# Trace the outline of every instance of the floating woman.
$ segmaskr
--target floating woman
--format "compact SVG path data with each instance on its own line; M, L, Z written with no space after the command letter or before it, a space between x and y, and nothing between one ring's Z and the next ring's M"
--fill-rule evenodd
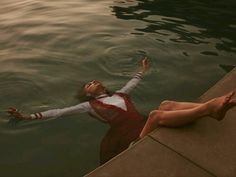
M26 114L19 111L15 108L9 108L7 112L11 115L18 119L26 119L30 120L39 119L44 119L52 117L57 117L75 113L89 112L103 122L109 124L110 128L101 142L100 151L100 163L103 164L129 147L130 143L144 137L149 133L158 127L162 126L169 127L178 127L190 123L207 116L211 117L217 120L221 120L224 118L227 111L236 105L236 99L232 99L234 92L231 92L219 97L210 100L204 103L179 102L164 100L157 109L151 111L147 119L140 114L135 108L128 95L142 79L143 75L147 71L149 64L147 58L142 60L140 70L125 86L111 95L109 93L102 83L96 80L88 82L83 88L83 92L91 99L74 106L60 109L55 109L32 114Z

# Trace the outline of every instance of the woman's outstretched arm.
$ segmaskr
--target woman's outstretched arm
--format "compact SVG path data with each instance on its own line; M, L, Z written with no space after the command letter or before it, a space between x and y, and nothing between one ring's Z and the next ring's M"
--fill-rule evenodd
M132 79L128 82L127 82L125 86L119 90L115 91L118 92L129 94L138 84L142 79L144 74L148 69L149 65L149 62L146 56L141 62L141 65L138 73L136 73Z
M54 109L42 112L35 113L31 114L24 113L20 111L13 107L9 108L7 111L10 115L18 119L26 119L30 120L37 119L43 119L55 117L59 117L65 115L73 114L74 113L78 113L89 112L91 111L91 107L89 103L90 102L85 102L77 105L60 109Z

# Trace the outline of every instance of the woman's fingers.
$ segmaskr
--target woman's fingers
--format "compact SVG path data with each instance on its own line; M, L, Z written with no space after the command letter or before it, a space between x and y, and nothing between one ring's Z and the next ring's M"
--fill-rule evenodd
M6 109L6 112L11 113L9 114L16 112L17 110L17 109L13 107L9 107L7 111Z
M145 73L147 70L149 66L149 61L146 56L143 60L142 58L141 65L140 72Z
M148 63L148 58L146 56L142 61L143 66L144 65L147 65Z
M149 61L146 56L142 61L142 67L147 68L149 65Z
M147 57L144 57L142 60L142 62L146 61L147 59Z
M9 107L7 111L5 112L9 112L8 113L16 118L21 119L23 118L23 116L19 111L18 109L17 111L17 109L13 107Z

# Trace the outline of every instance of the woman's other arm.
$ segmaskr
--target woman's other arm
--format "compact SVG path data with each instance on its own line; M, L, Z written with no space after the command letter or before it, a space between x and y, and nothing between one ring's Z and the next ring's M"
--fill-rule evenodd
M138 73L136 73L132 79L129 82L128 81L124 87L117 91L118 92L129 94L138 84L142 79L144 74L148 69L149 65L148 59L146 57L141 61L141 65Z
M79 113L88 112L91 110L91 106L90 106L89 102L85 102L77 105L60 109L54 109L42 112L35 113L31 114L24 113L20 111L13 107L9 108L7 111L9 114L17 119L26 119L30 120L37 119L43 119L55 117L59 117L65 115L67 115L75 113Z

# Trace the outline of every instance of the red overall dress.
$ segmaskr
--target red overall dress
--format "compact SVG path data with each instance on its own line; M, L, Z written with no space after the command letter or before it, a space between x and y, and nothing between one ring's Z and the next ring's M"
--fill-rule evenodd
M114 157L124 150L127 149L130 143L138 138L145 124L145 119L142 115L138 113L127 94L121 93L115 93L124 99L127 109L127 111L113 105L106 104L96 99L90 101L90 104L97 114L99 115L109 123L110 127L109 131L106 134L101 143L100 152L100 163L102 164Z

